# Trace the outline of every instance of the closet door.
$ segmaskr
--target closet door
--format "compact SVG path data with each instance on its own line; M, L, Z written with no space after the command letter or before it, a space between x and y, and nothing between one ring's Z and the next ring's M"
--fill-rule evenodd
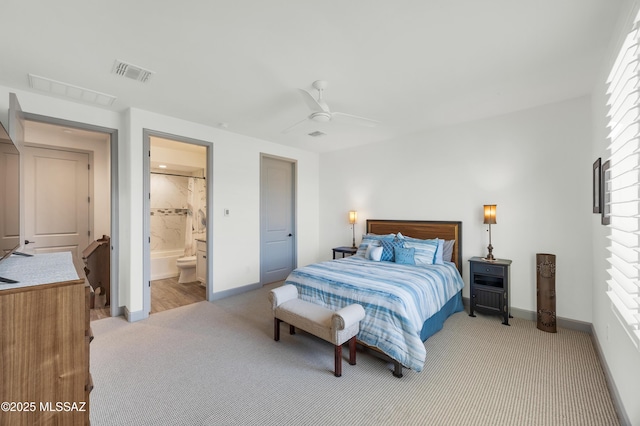
M284 280L295 267L295 245L296 239L294 234L295 228L295 162L263 156L261 162L261 285L269 283Z
M82 250L88 246L91 238L89 234L89 155L85 153L33 147L24 147L25 235L31 243L25 247L32 253L71 251L80 260Z

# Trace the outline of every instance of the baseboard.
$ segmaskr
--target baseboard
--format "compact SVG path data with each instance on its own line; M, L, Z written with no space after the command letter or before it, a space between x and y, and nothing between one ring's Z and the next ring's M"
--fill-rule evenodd
M221 291L217 292L214 291L211 296L209 301L213 301L223 299L232 296L238 295L249 291L256 290L262 287L260 283L255 283L235 288Z
M111 309L110 313L112 317L123 316L124 316L125 307L116 307L118 308L111 307Z
M592 324L587 322L565 318L557 317L557 326L590 334L592 334ZM537 320L536 312L512 307L511 310L512 317L533 321ZM464 297L463 298L463 303L468 312L469 309L469 299Z
M151 281L170 278L179 277L180 274L178 270L178 272L170 272L153 275L152 275L150 279Z
M209 299L210 302L241 294L250 291L258 289L262 287L259 283L255 283L240 287L213 293ZM126 320L130 322L134 322L148 318L150 315L142 310L133 312L131 311L125 306L124 309L123 314Z
M142 310L133 312L129 311L129 310L125 305L124 310L124 315L125 319L129 322L134 322L145 319L149 317L149 313Z
M594 327L592 325L591 330L591 337L593 345L595 349L604 373L610 395L619 421L622 426L631 426L631 422L624 409L617 388L613 379L608 365L605 361L604 355L601 346L600 346L598 337Z

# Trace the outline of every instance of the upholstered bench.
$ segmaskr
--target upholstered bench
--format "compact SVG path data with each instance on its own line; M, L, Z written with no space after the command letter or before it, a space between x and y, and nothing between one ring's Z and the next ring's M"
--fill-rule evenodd
M334 375L340 378L342 369L342 344L349 341L349 364L356 365L356 335L359 330L359 323L365 316L365 312L362 306L354 304L345 307L337 311L334 311L319 305L299 299L297 288L293 285L288 284L272 290L269 294L269 299L272 304L274 319L274 340L279 341L280 335L280 322L287 322L290 326L290 334L295 334L295 326L303 330L333 344L335 348L335 360Z

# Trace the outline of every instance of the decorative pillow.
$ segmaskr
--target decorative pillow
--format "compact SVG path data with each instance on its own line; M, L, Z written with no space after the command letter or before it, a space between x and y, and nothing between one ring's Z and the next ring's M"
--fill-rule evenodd
M438 245L435 256L434 263L435 264L444 264L443 260L444 242L445 240L441 239L437 239Z
M415 265L414 255L415 253L415 248L411 248L399 247L395 246L394 249L395 263L404 264Z
M394 262L394 247L403 247L403 240L390 240L384 239L380 240L383 248L382 255L380 261L389 261Z
M443 252L443 261L446 262L451 262L452 260L452 253L455 240L446 240L444 241Z
M376 246L370 245L368 249L367 249L368 253L367 259L369 259L373 261L380 261L382 256L383 248L380 244L380 246ZM370 247L371 250L369 250Z
M366 258L366 249L368 245L374 242L374 246L376 245L380 245L380 241L384 239L387 240L392 240L395 238L395 234L378 235L376 234L369 233L364 235L363 234L363 239L358 248L356 255L361 256Z
M405 239L404 243L404 247L409 248L415 248L414 260L416 265L429 265L434 263L435 257L436 252L438 247L438 239L424 240L420 240L411 238L413 239Z
M366 251L367 247L371 244L375 245L379 245L379 240L377 239L371 238L364 236L360 244L356 253L357 256L366 257Z
M396 238L396 235L392 233L388 234L380 234L368 233L364 235L363 238L382 239L390 239L392 240Z

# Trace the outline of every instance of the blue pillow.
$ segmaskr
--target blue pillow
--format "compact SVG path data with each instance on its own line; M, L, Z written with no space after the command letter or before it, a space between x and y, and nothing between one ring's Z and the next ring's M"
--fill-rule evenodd
M402 264L415 265L414 255L415 253L415 248L394 247L395 263Z
M373 244L374 247L380 245L379 241L384 239L388 240L392 240L395 238L395 234L379 235L368 233L370 234L363 235L363 238L360 244L356 253L356 256L366 257L366 250L369 245Z
M403 241L399 240L390 240L384 239L380 240L383 248L382 255L380 261L389 261L394 262L394 247L403 247Z
M416 265L429 265L434 264L437 249L438 249L438 239L423 240L415 239L405 239L404 247L411 248L415 248L415 252L414 259Z
M436 239L438 243L438 245L433 263L436 264L442 264L444 263L443 259L444 245L445 240L441 239Z

